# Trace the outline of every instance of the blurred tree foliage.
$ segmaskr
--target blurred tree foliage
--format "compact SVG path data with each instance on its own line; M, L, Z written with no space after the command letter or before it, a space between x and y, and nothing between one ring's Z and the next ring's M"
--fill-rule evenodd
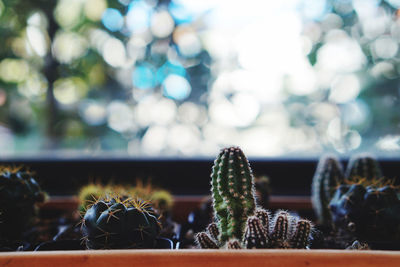
M199 139L198 146L204 148L220 145L218 138L209 143L203 129L210 123L208 136L213 135L211 129L224 129L222 136L237 135L237 141L253 138L243 138L246 127L269 126L262 118L270 107L263 107L248 121L255 125L216 125L219 119L206 108L213 101L220 104L219 109L225 112L235 110L238 92L223 90L221 99L211 99L218 75L242 69L235 54L223 64L212 58L200 39L199 33L207 27L201 17L194 18L176 1L158 0L0 0L0 138L11 135L12 147L0 142L0 148L12 151L38 151L42 149L78 149L91 151L114 150L126 151L128 146L135 153L140 153L140 143L146 134L164 142L162 152L168 153L173 146L179 147L174 152L185 149L186 145L179 141L181 133L191 143L193 135ZM293 92L293 81L289 76L283 83L284 107L289 115L289 129L282 129L282 134L292 130L307 140L313 137L312 148L347 152L375 145L377 137L398 133L400 121L399 59L400 27L399 13L393 0L342 0L338 1L326 0L325 12L321 18L303 19L302 37L309 46L307 57L313 77L317 77L316 90ZM173 121L178 138L165 141L171 128L163 126ZM145 111L137 104L147 102L151 104ZM286 139L281 137L279 146L288 146ZM299 12L310 13L298 6ZM279 119L287 116L280 112ZM188 118L181 118L186 111ZM322 81L329 76L329 82ZM154 117L160 121L157 126ZM265 99L259 103L268 103Z

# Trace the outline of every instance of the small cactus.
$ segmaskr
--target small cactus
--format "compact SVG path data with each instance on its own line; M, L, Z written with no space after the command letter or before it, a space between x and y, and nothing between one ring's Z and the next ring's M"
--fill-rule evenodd
M222 149L215 162L211 175L212 181L211 183L212 187L213 204L216 218L220 225L221 242L225 243L228 239L233 238L240 239L242 238L247 217L253 214L255 210L254 185L254 178L248 160L240 148L236 147Z
M256 207L254 194L254 180L250 166L243 152L238 147L224 148L215 161L213 166L211 188L216 223L212 223L207 227L207 231L196 234L196 239L200 248L207 248L211 249L222 248L232 249L249 248L304 248L307 246L311 231L311 223L305 220L299 220L283 211L277 213L271 221L269 211ZM297 226L293 225L298 222Z
M22 234L32 225L35 219L37 211L37 204L45 200L45 193L40 188L35 179L29 171L25 171L20 167L12 167L2 166L0 169L0 237L9 240L13 240L22 238Z
M82 221L82 230L87 248L92 249L113 249L136 248L154 248L156 239L160 231L160 224L156 217L152 215L152 210L148 203L140 200L129 199L121 199L118 197L112 197L99 200L88 209Z
M317 216L318 221L322 224L327 225L331 224L332 219L331 214L329 208L329 203L333 196L338 185L343 182L344 178L343 169L339 161L334 157L330 156L321 159L318 164L316 172L313 178L312 185L312 202L314 210Z
M229 239L225 246L221 246L221 243L218 238L220 236L215 223L210 224L207 229L207 232L201 232L196 235L197 242L202 249L215 249L223 247L229 249L239 249L244 248L248 249L267 248L290 248L303 249L308 246L311 233L312 225L308 220L300 219L291 215L285 211L279 211L272 220L265 220L266 216L269 218L268 212L264 210L258 209L254 216L248 217L243 238L241 239Z

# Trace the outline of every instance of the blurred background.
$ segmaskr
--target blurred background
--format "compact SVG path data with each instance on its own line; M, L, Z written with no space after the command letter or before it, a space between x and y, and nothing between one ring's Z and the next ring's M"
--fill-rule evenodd
M58 0L0 0L0 156L53 155L63 156L80 155L100 156L109 155L141 157L213 157L223 145L240 145L247 155L257 157L314 157L328 151L346 155L367 150L385 157L400 157L400 51L400 0L290 0L286 1L170 0Z

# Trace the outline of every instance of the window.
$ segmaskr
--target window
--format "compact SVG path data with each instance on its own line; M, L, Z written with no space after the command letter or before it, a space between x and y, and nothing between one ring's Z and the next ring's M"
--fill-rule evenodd
M12 1L0 0L0 140L1 155L49 154L60 151L62 155L74 155L187 156L214 156L219 147L227 145L240 145L249 156L317 156L325 152L348 154L365 151L387 156L398 156L400 151L399 55L400 27L399 13L400 1L392 0L251 1L129 0L110 1L104 0Z

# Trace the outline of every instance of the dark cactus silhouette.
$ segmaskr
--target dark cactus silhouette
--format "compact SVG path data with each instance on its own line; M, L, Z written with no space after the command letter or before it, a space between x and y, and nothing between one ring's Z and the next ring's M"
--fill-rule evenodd
M372 242L391 241L396 241L400 240L400 200L398 196L398 187L394 185L394 180L385 179L382 175L382 171L377 160L369 155L358 155L350 160L344 176L339 161L331 157L326 158L321 160L318 166L313 180L312 191L312 202L320 223L327 225L331 225L357 238L362 241Z
M0 168L0 237L7 240L16 240L22 238L23 232L27 230L33 223L37 214L37 204L44 201L45 197L45 193L40 188L35 179L29 171L25 171L20 167L3 167Z
M331 223L331 216L329 208L329 203L333 196L338 185L344 181L343 169L340 163L336 158L332 156L328 156L321 159L318 164L316 172L313 178L312 187L312 202L314 210L317 216L318 221L322 224L327 225Z
M335 226L351 233L355 235L358 239L370 242L389 241L400 240L400 201L397 194L397 188L391 181L382 179L380 180L372 180L361 179L347 182L350 184L344 184L339 187L331 201L329 206L332 213L332 218Z
M160 225L158 219L154 216L151 208L148 203L140 200L130 199L121 199L116 197L99 200L88 209L82 221L82 230L87 248L92 249L113 249L136 248L154 248L156 239L160 231Z
M348 167L347 167L345 176L349 179L357 177L359 178L363 178L369 181L381 178L383 176L381 168L378 161L371 155L363 154L357 156L352 158L349 162Z

